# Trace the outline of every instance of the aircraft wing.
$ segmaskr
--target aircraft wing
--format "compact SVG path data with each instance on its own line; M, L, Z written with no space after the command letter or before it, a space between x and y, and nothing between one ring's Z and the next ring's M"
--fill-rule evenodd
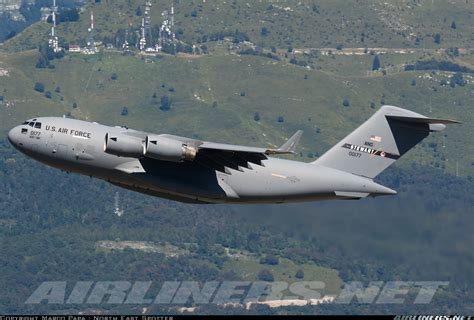
M204 166L223 172L228 172L225 168L230 168L242 171L242 168L251 168L248 163L253 163L259 165L263 165L261 161L267 159L267 155L276 154L295 154L295 148L302 135L302 131L299 130L279 148L264 148L235 145L210 142L204 142L197 147L198 150L196 160Z

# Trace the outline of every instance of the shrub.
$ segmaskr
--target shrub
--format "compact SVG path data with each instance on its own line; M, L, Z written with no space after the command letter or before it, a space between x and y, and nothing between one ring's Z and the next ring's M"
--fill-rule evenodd
M450 82L449 83L451 87L455 87L455 85L458 85L462 87L465 86L466 82L466 81L463 77L462 73L458 72L457 72L450 78Z
M267 255L267 256L260 259L260 264L277 265L279 264L279 260L278 257L271 255Z
M274 277L272 273L267 269L262 269L258 274L258 279L262 281L272 282L274 281Z
M304 274L303 269L302 271L301 269L297 271L295 275L296 278L298 279L302 279L304 278Z
M258 120L259 122L261 118L259 112L255 112L254 116L254 120L258 122Z
M35 91L40 92L41 92L41 93L45 91L45 87L44 84L40 83L41 82L36 82L34 88Z
M433 60L418 61L414 64L410 64L406 65L404 69L405 71L422 70L435 70L455 72L470 73L474 73L474 70L467 67L459 65L455 63L448 61L439 61L432 59Z

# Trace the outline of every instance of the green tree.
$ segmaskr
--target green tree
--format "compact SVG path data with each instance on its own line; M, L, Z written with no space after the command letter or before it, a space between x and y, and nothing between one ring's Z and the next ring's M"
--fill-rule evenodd
M378 55L375 55L374 59L373 60L372 69L373 71L378 70L379 70L381 65L380 66L380 61Z
M170 98L169 97L165 95L166 96L162 96L160 100L160 108L162 111L166 111L170 110L172 102Z

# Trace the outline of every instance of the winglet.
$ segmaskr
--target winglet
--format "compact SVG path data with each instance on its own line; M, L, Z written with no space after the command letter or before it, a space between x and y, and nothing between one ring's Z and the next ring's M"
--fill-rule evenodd
M294 154L295 152L296 147L301 137L303 132L302 130L299 130L291 137L281 146L277 149L270 149L266 150L265 154Z

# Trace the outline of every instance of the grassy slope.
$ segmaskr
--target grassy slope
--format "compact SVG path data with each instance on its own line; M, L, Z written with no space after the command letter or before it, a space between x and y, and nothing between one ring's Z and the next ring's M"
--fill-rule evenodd
M323 295L335 295L340 292L342 281L339 277L337 271L312 264L308 264L298 265L287 259L278 259L280 260L278 265L263 265L258 262L259 261L243 259L244 260L229 260L224 265L223 271L231 272L232 271L238 274L243 279L249 281L258 281L257 275L261 270L266 269L268 270L273 274L275 281L284 281L290 284L297 281L320 281L326 284L325 288L319 291ZM295 275L298 270L303 270L304 274L304 279L299 279L295 278ZM288 292L284 293L288 295L292 293Z
M433 42L433 35L439 32L441 36L441 47L472 47L473 30L472 17L474 10L473 0L439 1L424 0L416 1L393 0L388 3L372 0L357 0L354 5L348 6L346 1L302 1L298 2L286 1L277 2L266 0L257 2L231 1L204 1L175 1L176 26L183 30L183 39L190 44L205 35L221 31L233 31L237 29L246 32L252 41L263 46L285 48L291 45L296 48L307 47L334 47L340 43L345 47L415 47L415 35L422 39L418 47L433 48L440 47ZM142 0L116 0L86 5L79 22L61 24L58 28L58 35L70 43L84 42L87 37L90 10L94 10L96 31L97 36L113 36L118 28L125 28L129 20L137 28L142 20L135 13L137 7L144 4ZM39 22L6 43L5 48L12 50L32 48L47 37L48 25ZM152 24L160 24L162 11L171 5L169 0L154 1L152 12ZM271 32L266 36L261 36L261 30L264 26ZM457 29L450 28L452 21L456 22ZM196 12L196 17L192 17L192 12ZM364 41L360 40L364 32Z
M446 147L442 148L442 134L433 135L407 155L399 164L406 165L415 162L430 165L445 166L451 174L455 169L455 160L459 162L461 174L472 173L472 155L474 151L468 140L473 131L471 106L474 102L472 84L454 88L439 86L439 82L421 79L424 72L406 72L368 76L354 66L351 72L333 73L332 68L349 69L351 65L371 65L368 57L322 59L322 70L309 70L283 62L250 56L209 56L193 59L167 56L147 62L139 57L126 57L116 54L103 54L91 57L71 55L60 61L55 61L56 69L34 69L35 52L26 52L15 55L0 55L2 65L10 71L10 77L0 77L0 87L6 100L15 102L13 107L0 106L0 125L3 132L26 118L44 115L61 115L67 112L78 118L99 121L110 125L119 124L156 132L167 132L206 139L253 145L279 144L295 130L301 128L305 131L301 149L304 156L313 153L321 154L370 116L379 106L383 95L386 104L398 105L435 117L462 119L464 125L449 127L446 132ZM158 109L161 95L167 95L173 99L172 111L164 112ZM36 81L43 82L54 97L50 100L32 89ZM123 106L129 107L129 114L126 118L119 114ZM255 122L252 117L257 110L261 116L261 122ZM428 143L438 143L438 153L429 147ZM344 109L342 102L345 97L352 105ZM382 57L382 63L390 63L390 56ZM285 123L276 122L278 116L284 116ZM62 93L53 92L59 84ZM113 73L117 74L118 80L110 79ZM417 86L410 85L413 79L417 80ZM370 102L375 102L375 110L370 107ZM429 114L430 98L433 112ZM74 101L78 106L77 110L72 108ZM211 107L215 101L218 107Z

